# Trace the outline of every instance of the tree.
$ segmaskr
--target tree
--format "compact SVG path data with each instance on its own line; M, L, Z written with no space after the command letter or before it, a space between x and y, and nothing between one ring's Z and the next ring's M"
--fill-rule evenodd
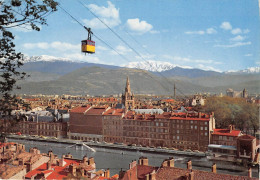
M27 74L18 70L23 64L24 58L22 52L16 52L15 48L14 39L15 37L11 31L11 29L17 27L26 28L30 28L33 30L40 31L40 25L46 25L46 17L51 13L57 10L58 3L53 0L0 0L0 7L1 11L0 18L0 35L1 39L0 42L0 113L4 119L8 118L9 122L10 121L18 118L12 118L11 114L12 110L17 109L21 105L23 105L23 103L16 95L12 94L12 90L21 88L16 85L17 81L25 78ZM0 133L3 131L1 127L3 128L3 122L0 127Z
M203 111L208 112L214 112L216 121L216 124L217 128L226 128L231 124L235 125L235 126L241 130L246 132L247 134L252 129L255 136L256 131L259 129L259 109L257 105L249 103L243 98L220 97L208 97L206 103L204 108L203 106Z

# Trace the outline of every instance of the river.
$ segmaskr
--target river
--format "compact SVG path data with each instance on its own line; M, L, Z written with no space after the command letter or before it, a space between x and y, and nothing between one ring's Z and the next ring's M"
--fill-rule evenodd
M74 158L81 159L86 155L89 157L94 157L96 164L97 169L105 169L110 168L110 175L118 174L120 170L127 170L129 167L129 163L133 160L138 160L142 156L149 158L149 165L156 166L160 166L164 159L171 157L165 154L139 152L113 149L101 148L95 147L96 152L91 152L85 148L68 147L68 144L58 143L44 142L13 139L8 138L9 142L16 142L24 144L27 151L32 147L36 147L43 153L47 153L50 149L55 154L61 157L61 155L69 153L73 155ZM188 160L192 160L192 168L201 170L206 171L211 171L211 166L213 163L213 161L209 161L206 157L195 157L187 156L173 155L175 162L175 167L186 168L186 164ZM247 176L247 168L242 167L230 162L217 161L217 173L224 174L229 174L241 176ZM256 169L253 169L253 177L258 177L258 173Z

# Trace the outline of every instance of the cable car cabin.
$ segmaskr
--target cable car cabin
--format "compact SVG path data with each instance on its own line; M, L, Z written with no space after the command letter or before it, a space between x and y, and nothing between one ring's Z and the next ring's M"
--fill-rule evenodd
M90 40L82 40L81 43L82 41L81 51L84 53L95 53L95 42Z

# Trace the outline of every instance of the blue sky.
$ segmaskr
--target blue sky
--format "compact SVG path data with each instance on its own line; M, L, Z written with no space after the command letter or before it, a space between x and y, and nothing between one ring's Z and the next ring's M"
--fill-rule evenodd
M97 0L79 0L89 8L101 19L129 44L141 57L139 56L123 42L118 38L84 7L76 0L59 0L61 6L69 12L83 24L92 28L92 32L119 52L125 59L120 56L95 37L93 39L96 43L96 54L85 55L80 52L80 41L87 38L87 33L84 29L65 13L60 9L47 18L48 26L42 26L41 32L35 32L22 28L18 28L13 30L16 36L16 48L27 55L32 56L45 55L69 58L75 60L106 64L119 65L123 66L131 62L148 60L157 61L165 61L180 66L220 71L237 70L260 66L260 37L259 4L258 0L156 0L113 0L109 1Z

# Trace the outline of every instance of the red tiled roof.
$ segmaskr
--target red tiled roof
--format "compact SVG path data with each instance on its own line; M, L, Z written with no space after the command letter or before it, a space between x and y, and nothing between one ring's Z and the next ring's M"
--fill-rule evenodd
M151 173L152 171L158 169L152 166L141 165L137 165L137 175L138 179L144 179L147 177L144 175Z
M124 113L124 109L110 109L106 111L103 115L113 115L120 116Z
M169 179L173 180L186 179L188 178L191 171L187 169L165 167L163 167L158 170L156 174L156 180L162 180ZM192 171L194 174L193 179L196 180L200 180L204 179L209 180L231 179L238 180L247 180L258 179L256 178L250 178L245 176L241 176L222 174L209 172L205 171L197 170L193 169Z
M214 130L212 134L212 135L216 135L229 136L233 136L238 137L241 133L241 131L239 130L232 130L231 133L229 129L214 129Z
M70 159L64 159L64 160L66 163L63 167L52 164L51 166L51 170L47 170L47 163L42 164L42 165L35 169L29 172L25 175L26 178L30 178L35 175L43 172L44 173L52 173L45 179L62 179L68 175L68 173L67 169L70 164L74 164L78 165L80 164L80 160ZM86 168L90 169L88 170L93 170L93 167L90 166Z
M85 114L86 115L102 115L102 113L106 111L107 108L105 107L92 107L92 108L88 110Z
M12 145L17 144L13 142L7 143L1 143L0 141L0 148L10 145Z
M75 108L70 110L70 112L77 113L83 113L91 107L92 106L79 106L81 107L77 107Z
M160 101L165 102L174 102L176 100L172 99L163 99Z

